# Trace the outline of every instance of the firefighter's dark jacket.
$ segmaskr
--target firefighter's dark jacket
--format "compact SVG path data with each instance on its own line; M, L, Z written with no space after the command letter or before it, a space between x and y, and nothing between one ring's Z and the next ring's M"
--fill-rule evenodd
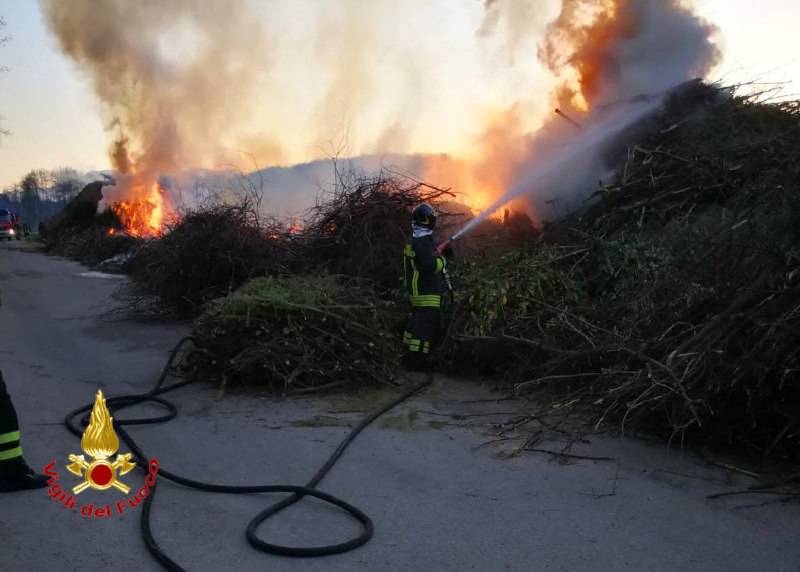
M404 283L411 300L412 306L424 308L439 308L441 304L441 296L443 291L442 274L446 264L444 257L434 255L433 236L411 238L406 242L404 252Z

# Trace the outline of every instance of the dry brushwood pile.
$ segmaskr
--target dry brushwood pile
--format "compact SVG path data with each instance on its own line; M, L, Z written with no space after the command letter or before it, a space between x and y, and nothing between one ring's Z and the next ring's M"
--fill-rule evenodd
M383 293L398 288L400 249L409 232L411 207L422 201L435 202L448 192L405 177L384 174L369 178L338 179L335 191L312 209L308 221L298 230L271 220L265 222L259 214L257 205L246 200L235 205L216 205L188 212L156 240L143 241L126 267L133 281L132 302L134 307L175 313L189 317L198 315L206 302L231 293L250 279L266 275L331 273L367 280Z
M370 280L381 289L388 290L398 288L400 251L403 243L408 238L413 208L421 202L438 203L455 195L444 189L440 189L411 178L383 172L372 178L361 177L346 181L339 177L335 190L314 208L302 235L304 243L303 258L332 273Z
M135 238L122 234L109 235L109 228L119 228L119 221L115 213L110 210L97 214L98 204L102 198L102 188L106 183L102 181L87 184L82 191L66 205L63 211L41 225L40 230L42 239L48 252L68 257L90 265L96 265L103 261L130 250L135 245Z
M161 309L185 316L197 315L205 303L215 298L228 295L251 278L285 271L292 255L292 241L287 231L277 223L265 223L260 220L255 209L247 201L237 205L219 205L187 213L158 239L144 241L126 266L134 285L132 301L135 306L150 306L153 296Z
M435 202L448 193L411 179L382 175L372 178L340 179L334 192L317 206L301 232L292 234L273 230L252 239L257 244L264 240L281 253L280 266L263 267L252 260L253 280L234 292L209 304L194 325L194 334L207 353L202 365L207 376L233 383L266 385L285 394L393 379L400 353L398 333L405 316L405 306L398 305L390 294L399 287L400 251L409 231L411 207L422 201ZM157 243L163 250L174 230ZM185 260L173 259L174 268L185 268ZM190 287L195 289L204 279L198 276ZM163 293L163 285L151 290Z
M684 117L669 105L650 135L628 150L614 186L603 188L598 203L582 217L545 230L536 249L514 252L488 266L469 266L460 277L462 298L453 318L450 355L484 371L503 374L520 392L548 396L553 407L563 411L578 409L595 412L598 427L603 421L671 430L672 437L705 437L749 448L765 456L796 460L800 451L800 103L762 104L755 97L734 97L723 92L717 103Z
M112 236L108 234L108 227L103 224L99 224L85 229L73 229L53 239L45 239L46 250L50 253L70 258L91 266L97 265L116 256L129 252L136 244L136 240L130 236L120 234Z
M203 351L199 357L200 372L209 377L234 384L258 384L286 394L302 393L353 384L372 384L392 381L397 367L396 336L391 330L395 310L391 303L381 302L370 288L351 279L329 275L305 276L294 275L283 277L263 277L252 280L231 295L212 302L195 322L193 333Z

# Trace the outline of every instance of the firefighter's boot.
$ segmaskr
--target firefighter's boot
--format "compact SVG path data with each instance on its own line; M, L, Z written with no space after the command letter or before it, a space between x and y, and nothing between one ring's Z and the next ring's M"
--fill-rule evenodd
M5 461L0 461L0 492L12 492L22 490L37 489L47 487L48 476L35 473L21 456L13 459Z

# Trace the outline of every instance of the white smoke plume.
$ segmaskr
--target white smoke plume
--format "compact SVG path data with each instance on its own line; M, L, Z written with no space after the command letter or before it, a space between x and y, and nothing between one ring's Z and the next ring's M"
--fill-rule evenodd
M481 218L511 201L523 197L535 219L557 216L580 207L584 198L609 172L602 156L603 149L612 138L656 109L667 91L687 81L707 74L718 61L720 54L713 41L715 28L696 16L688 3L677 0L562 0L560 13L548 28L539 50L539 57L562 81L553 95L553 107L557 106L578 123L579 128L555 114L538 130L528 137L528 153L514 165L512 181L506 193L493 202ZM487 10L498 10L500 3L516 4L516 0L491 0ZM547 207L558 203L561 210L546 213Z
M39 0L47 23L61 49L91 81L110 128L112 165L120 172L137 173L121 180L110 200L148 189L164 175L180 181L180 173L196 168L251 171L267 166L307 162L333 155L405 153L422 175L436 176L431 182L476 196L483 205L523 180L553 142L570 134L568 125L548 117L556 104L586 122L601 104L660 90L707 71L716 58L711 27L694 16L687 1L672 0L404 0L328 0L136 0ZM560 193L560 187L543 183L541 193ZM305 191L311 201L316 189L291 189Z

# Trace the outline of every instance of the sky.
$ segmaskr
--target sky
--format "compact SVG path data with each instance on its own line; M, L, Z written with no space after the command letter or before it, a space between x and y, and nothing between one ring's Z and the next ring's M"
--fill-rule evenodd
M416 114L415 129L401 135L391 132L395 147L385 151L459 153L483 123L476 110L496 111L506 103L503 93L534 92L546 83L535 59L536 40L547 17L553 17L552 0L541 0L550 7L532 26L530 37L520 47L527 55L511 63L499 58L489 61L476 51L475 34L480 23L469 10L452 10L453 5L475 4L476 0L431 0L430 28L418 38L415 55L431 54L430 61L408 59L408 67L392 68L392 73L380 78L386 103L353 112L357 117L342 118L331 129L346 130L348 122L391 124L391 115ZM9 69L0 76L0 113L3 127L12 133L0 140L0 190L14 183L31 169L69 167L82 171L108 168L109 133L104 129L106 121L86 75L60 53L44 24L36 0L0 0L0 14L8 23L1 35L11 36L11 41L0 48L0 65ZM800 93L800 36L795 27L800 18L800 4L793 0L696 0L697 13L721 29L716 41L721 45L725 58L710 78L732 83L748 81L787 82L786 93ZM295 72L310 55L303 51L304 43L283 42L272 56L272 74L279 75L284 91L263 96L270 109L270 131L279 133L284 151L280 156L260 157L260 162L295 163L323 157L331 152L320 141L311 146L297 134L303 131L302 121L315 121L304 111L315 96L306 76ZM280 33L303 38L304 11L326 0L299 0L282 3L283 13L273 15L281 24ZM425 85L426 97L436 100L422 105L398 87L417 78L414 66L431 66L424 76L436 78L436 86ZM368 150L374 141L355 142L354 152ZM398 0L398 7L410 6L418 0ZM531 109L522 110L534 116L537 99L531 98ZM408 26L411 20L387 25ZM392 50L392 43L385 43L385 50ZM446 58L432 57L446 52Z

